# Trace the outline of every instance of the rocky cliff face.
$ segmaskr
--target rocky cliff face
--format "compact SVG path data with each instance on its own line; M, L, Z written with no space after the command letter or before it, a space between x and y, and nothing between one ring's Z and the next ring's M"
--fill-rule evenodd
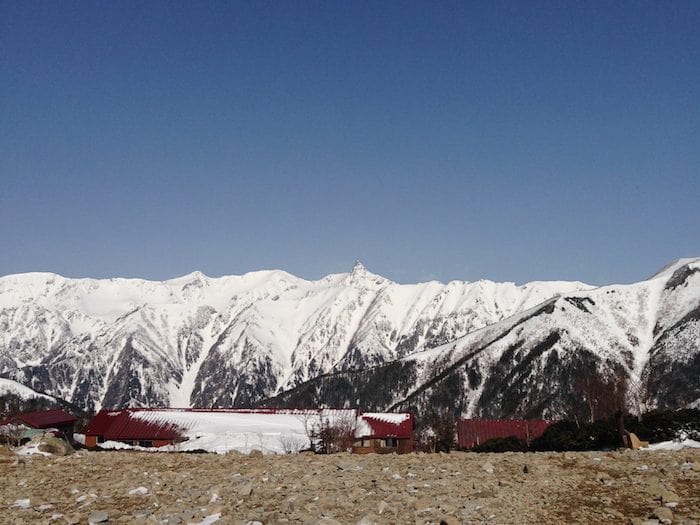
M537 306L433 349L416 352L397 361L369 370L339 373L319 378L279 396L272 403L306 405L329 402L335 405L354 404L374 409L416 410L421 413L443 409L474 417L568 417L593 418L612 412L622 401L633 411L698 405L700 398L700 315L700 260L684 260L671 266L650 280L630 285L617 285L555 296ZM391 377L383 383L381 377Z
M666 406L700 399L696 378L699 358L700 258L676 262L650 280L635 284L594 288L579 282L534 282L522 286L485 281L398 285L357 265L348 273L328 276L318 281L306 281L280 271L255 272L241 276L210 278L198 273L167 281L66 279L52 274L26 274L0 277L0 375L88 408L135 406L250 406L274 397L276 403L349 405L378 410L424 405L457 407L464 414L491 416L539 415L554 416L576 404L581 412L592 409L595 391L618 387L623 378L635 404Z

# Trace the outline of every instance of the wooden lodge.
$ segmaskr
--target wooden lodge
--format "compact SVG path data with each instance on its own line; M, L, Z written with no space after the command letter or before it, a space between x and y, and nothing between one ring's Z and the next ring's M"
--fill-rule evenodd
M359 415L357 427L355 433L356 440L352 449L354 453L409 453L415 451L414 433L415 423L412 413L364 413Z

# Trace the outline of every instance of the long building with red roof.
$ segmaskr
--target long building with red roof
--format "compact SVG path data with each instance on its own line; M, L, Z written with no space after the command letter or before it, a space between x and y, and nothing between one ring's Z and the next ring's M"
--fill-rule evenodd
M457 423L458 448L466 450L476 447L491 439L514 437L528 445L533 439L541 436L544 432L553 422L545 420L521 420L517 419L503 420L481 419L460 419Z
M27 412L14 415L4 420L0 421L0 427L10 424L21 425L31 428L41 430L54 430L68 441L73 441L74 427L78 419L62 409L50 409L37 411Z
M102 410L90 422L85 431L85 443L87 447L119 448L120 444L143 447L156 447L171 446L173 450L203 450L226 452L233 449L248 452L255 448L268 452L289 452L311 447L314 439L329 427L344 428L351 432L349 445L357 452L411 452L414 448L413 434L414 422L412 414L374 413L361 414L355 409L132 409Z

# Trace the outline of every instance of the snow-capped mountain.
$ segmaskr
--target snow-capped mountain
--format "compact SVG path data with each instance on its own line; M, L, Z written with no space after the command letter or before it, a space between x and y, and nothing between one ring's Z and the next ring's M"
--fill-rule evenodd
M571 417L592 418L611 413L622 400L636 413L653 408L700 407L700 259L685 259L673 263L647 281L560 293L529 309L521 309L506 318L431 349L420 350L398 360L369 370L345 371L318 378L278 396L272 403L302 406L325 402L332 405L357 404L366 409L415 409L422 413L437 409L454 409L463 415L487 417Z
M555 296L572 294L593 289L580 282L533 282L522 286L486 281L401 285L369 272L358 262L349 273L330 275L317 281L307 281L281 271L264 271L212 279L198 272L160 283L135 279L69 279L41 272L0 277L0 375L89 409L129 406L246 406L295 387L311 379L340 370L365 369L440 347L517 315Z
M55 401L55 399L51 397L33 390L15 381L8 379L0 378L0 397L4 397L11 396L16 397L22 401L26 401L34 399L42 399L48 401Z
M60 399L55 398L33 390L24 385L12 380L4 378L0 378L0 421L6 416L12 415L20 412L58 408L64 408L72 411L73 413L82 415L81 410Z

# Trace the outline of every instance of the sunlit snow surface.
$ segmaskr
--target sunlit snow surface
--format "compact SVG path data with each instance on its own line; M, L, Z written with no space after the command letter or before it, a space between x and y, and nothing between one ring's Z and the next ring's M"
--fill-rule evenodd
M201 522L193 523L190 525L210 525L218 521L221 517L221 513L217 513L205 517Z
M273 394L338 366L351 346L360 349L367 365L389 361L423 347L433 338L455 338L538 304L553 295L593 288L580 282L534 282L520 286L510 283L452 281L446 284L435 281L410 285L397 284L356 265L350 273L330 275L317 281L308 281L279 270L252 272L244 275L210 278L198 272L161 282L132 279L68 279L51 273L29 273L0 277L0 327L5 323L13 329L0 332L0 372L4 356L9 370L39 364L53 351L55 360L80 360L76 374L61 377L50 393L74 401L77 393L86 387L80 381L105 381L127 363L121 360L127 342L145 365L134 369L142 385L148 384L161 405L186 407L193 405L192 396L200 387L199 371L215 346L226 366L237 368L236 363L243 363L248 344L276 378ZM100 409L108 384L90 384L92 408ZM427 333L423 327L440 318L436 333ZM399 342L405 339L416 343L398 348ZM127 400L128 406L143 406ZM94 377L85 371L98 370Z
M8 379L0 378L0 398L9 395L13 395L25 400L36 398L41 398L49 400L53 400L54 398L37 392L15 381Z
M175 425L181 429L187 440L175 445L159 447L140 447L114 441L107 441L98 445L102 448L113 449L133 449L157 452L186 451L202 450L222 454L233 451L248 453L255 449L267 454L285 454L310 448L309 432L319 428L321 424L334 425L342 421L355 422L355 410L324 410L320 412L298 411L270 414L231 412L149 411L136 411L131 413L131 417L152 423L159 424Z
M46 377L42 391L97 410L103 406L230 406L252 402L235 396L248 385L266 384L263 390L249 395L261 398L272 396L322 374L354 368L365 368L400 359L418 362L417 388L434 376L436 362L445 367L484 345L489 348L471 363L487 375L509 347L523 344L523 351L556 331L562 340L551 349L561 357L580 348L589 349L599 360L622 365L634 383L640 380L655 343L697 307L700 294L700 258L676 261L645 282L596 288L579 282L495 283L491 281L397 284L357 266L351 271L311 282L277 270L211 278L198 272L161 282L132 279L67 279L54 274L32 273L0 277L0 328L0 356L0 375L26 380L27 366L40 366ZM700 323L685 323L682 333L670 333L674 346L665 349L674 361L690 361L698 350ZM475 415L483 383L466 393L464 416ZM666 287L671 276L685 264L692 274L678 287ZM108 389L115 379L138 386L124 395ZM537 316L507 332L543 304L552 305L552 313ZM211 373L221 370L222 378L210 383Z
M15 450L16 454L24 456L38 455L45 456L50 456L53 454L46 452L42 451L38 448L41 442L31 442Z
M685 439L681 440L675 440L650 444L648 447L641 450L656 451L673 451L680 450L684 448L700 448L700 442L690 439Z

